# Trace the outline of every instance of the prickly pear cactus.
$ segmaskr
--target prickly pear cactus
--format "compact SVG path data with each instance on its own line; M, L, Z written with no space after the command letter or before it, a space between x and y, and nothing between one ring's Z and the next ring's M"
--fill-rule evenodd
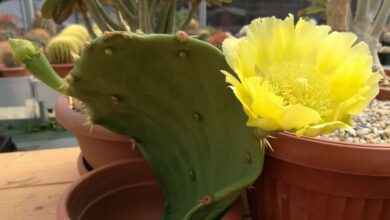
M86 46L85 50L68 77L64 81L56 75L42 55L26 42L21 40L12 40L16 57L25 64L30 71L57 91L76 97L86 103L90 113L90 122L102 125L118 133L136 139L144 156L158 180L168 200L162 219L172 220L185 219L198 220L219 219L245 188L251 185L261 172L264 149L245 125L246 118L240 105L226 85L221 69L229 69L222 54L214 47L200 41L190 38L182 32L172 35L140 35L118 32L104 34Z
M78 38L71 36L59 36L54 38L48 43L46 47L46 51L48 58L51 63L59 64L60 63L64 64L67 63L74 63L76 59L76 58L81 51L82 47L81 45L82 43Z

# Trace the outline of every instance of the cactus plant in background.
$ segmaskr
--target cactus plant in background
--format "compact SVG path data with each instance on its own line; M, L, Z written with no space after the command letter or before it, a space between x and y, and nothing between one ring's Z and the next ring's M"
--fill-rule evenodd
M75 63L76 59L81 53L83 49L85 43L90 39L86 28L80 25L70 25L60 32L57 37L53 38L46 47L46 51L49 61L54 64L60 64Z
M6 41L11 38L15 38L16 36L14 32L13 31L9 31L5 30L4 31L0 31L0 41Z
M49 32L45 29L41 28L34 28L29 32L25 34L25 38L29 40L37 43L43 47L45 47L49 41L50 41L52 37Z
M40 28L45 30L52 36L56 35L57 31L57 29L56 25L52 19L48 19L44 18L41 12L38 12L35 17L32 25L32 29L35 29Z
M1 63L4 64L5 67L10 68L14 67L18 67L20 66L18 62L16 61L15 60L13 56L13 52L9 42L6 42L6 44L2 44L1 48Z
M97 37L88 19L88 12L102 32L107 31L134 31L138 29L145 33L173 33L175 30L176 8L177 0L169 0L163 1L153 0L149 1L143 0L138 1L134 0L119 0L105 1L105 4L113 8L116 13L116 19L112 19L104 8L102 2L98 0L91 0L87 1L81 0L47 0L43 6L42 11L43 15L47 18L53 18L55 22L60 23L67 19L72 13L74 9L80 12L87 28L92 37ZM178 25L181 30L185 30L197 10L201 0L187 0L192 6L190 11L186 19L184 19L183 24ZM228 3L232 0L206 0L207 4L212 5L220 5L223 3Z
M240 106L225 84L221 69L230 70L220 50L199 40L189 38L184 32L179 32L175 35L163 35L159 34L141 35L124 32L107 32L86 46L74 68L65 80L58 77L42 53L36 46L25 40L11 40L16 59L24 63L35 76L57 91L77 98L85 103L90 113L90 124L100 124L115 132L136 139L145 159L149 163L165 194L168 203L162 219L176 220L181 219L217 219L222 216L236 198L241 194L242 190L251 185L261 172L265 146L260 145L250 129L245 126L245 116Z
M0 15L0 31L5 31L12 32L16 35L18 35L20 34L20 30L16 17L12 15L8 14L4 14Z
M61 31L59 35L64 36L73 36L77 37L80 41L84 43L85 42L90 40L90 37L87 30L84 26L76 24L73 24L68 26L63 30Z
M74 63L76 60L81 51L77 43L78 39L76 37L70 36L59 36L54 38L47 44L46 49L46 53L50 62L51 63L55 64L59 64Z

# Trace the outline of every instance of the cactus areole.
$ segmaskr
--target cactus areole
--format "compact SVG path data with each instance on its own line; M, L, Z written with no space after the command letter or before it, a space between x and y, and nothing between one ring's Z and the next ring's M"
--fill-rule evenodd
M30 42L22 40L11 40L16 57L37 77L57 91L77 98L85 102L89 110L91 127L95 122L117 133L133 138L138 142L143 155L159 181L167 200L167 205L161 219L167 220L190 219L196 220L219 219L227 210L235 199L239 197L243 189L250 186L261 173L264 153L264 146L258 142L251 130L245 126L246 117L241 106L227 87L220 70L230 70L221 52L212 46L187 36L181 32L175 35L152 34L148 35L139 35L127 32L108 32L87 45L72 71L64 81L58 77L40 51L31 50Z

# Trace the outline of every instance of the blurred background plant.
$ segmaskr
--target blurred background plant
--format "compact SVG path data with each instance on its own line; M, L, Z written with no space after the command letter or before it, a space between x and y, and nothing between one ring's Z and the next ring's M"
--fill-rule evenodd
M191 5L190 10L181 12L178 20L177 11L177 0L168 0L164 1L152 0L148 1L144 0L137 1L133 0L126 1L122 0L108 0L104 1L96 0L85 1L81 0L47 0L44 4L42 10L44 17L53 19L58 24L64 22L72 13L76 11L80 13L86 27L92 38L96 38L97 34L94 29L88 18L90 15L101 32L108 31L133 31L140 30L144 33L172 33L177 30L184 30L190 25L191 21L198 9L201 0L186 0ZM232 0L206 0L206 4L219 6L225 3L230 3ZM115 19L109 13L110 9L115 12Z

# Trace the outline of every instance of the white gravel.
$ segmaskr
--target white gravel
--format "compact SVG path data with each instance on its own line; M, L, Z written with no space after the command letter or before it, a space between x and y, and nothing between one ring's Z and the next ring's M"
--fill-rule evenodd
M373 100L364 112L359 115L353 118L353 127L357 133L351 133L347 131L342 130L338 130L331 134L326 135L322 135L321 137L328 138L335 140L351 142L359 143L382 144L390 144L390 101L385 101Z

